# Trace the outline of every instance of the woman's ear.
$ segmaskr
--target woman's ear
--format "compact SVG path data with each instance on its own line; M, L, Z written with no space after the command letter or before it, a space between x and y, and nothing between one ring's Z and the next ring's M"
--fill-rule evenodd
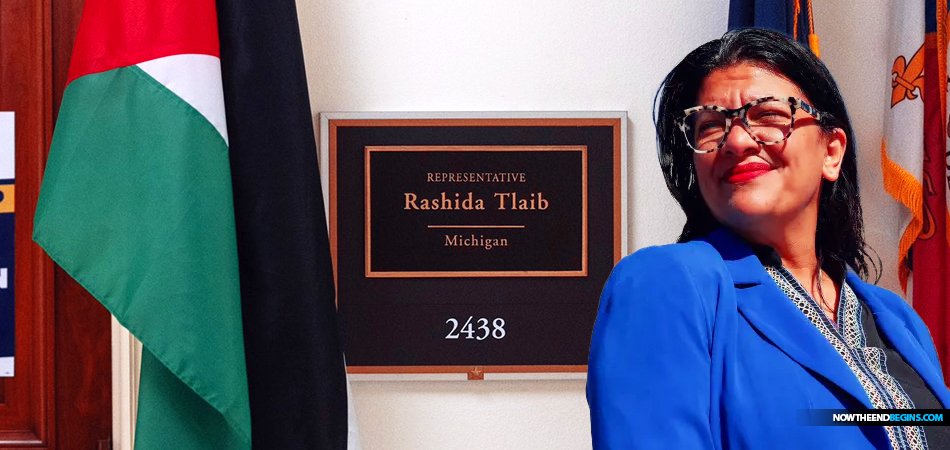
M847 137L844 131L840 128L836 128L827 136L826 153L822 169L823 178L832 182L836 181L839 175L847 146Z

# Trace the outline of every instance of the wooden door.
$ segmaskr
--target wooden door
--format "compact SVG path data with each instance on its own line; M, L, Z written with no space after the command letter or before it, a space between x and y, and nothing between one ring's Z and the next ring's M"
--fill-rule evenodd
M16 135L15 328L15 378L0 378L0 449L16 448L78 450L104 450L111 447L112 411L110 318L108 312L50 260L31 239L33 217L47 155L68 69L70 52L81 14L82 0L0 0L0 111L14 111Z

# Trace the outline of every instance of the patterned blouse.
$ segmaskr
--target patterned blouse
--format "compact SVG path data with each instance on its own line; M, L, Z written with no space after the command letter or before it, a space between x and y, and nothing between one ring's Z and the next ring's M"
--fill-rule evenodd
M765 269L783 291L834 347L857 378L875 409L914 409L914 403L899 381L887 369L894 366L894 361L888 361L886 353L901 359L897 352L886 352L882 341L877 335L873 319L870 320L875 344L880 346L869 345L865 306L859 300L847 283L842 282L836 322L832 322L824 313L820 306L788 271L780 265L766 265ZM932 448L928 444L928 434L922 426L885 426L893 450L922 450ZM919 397L920 388L913 392ZM933 397L929 389L924 389Z

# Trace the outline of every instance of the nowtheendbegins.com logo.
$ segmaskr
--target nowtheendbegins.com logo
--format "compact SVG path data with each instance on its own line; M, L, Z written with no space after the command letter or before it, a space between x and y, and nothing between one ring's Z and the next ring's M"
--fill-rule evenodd
M925 409L907 410L849 410L829 409L803 410L805 424L821 426L878 424L883 425L950 425L950 410L929 410Z

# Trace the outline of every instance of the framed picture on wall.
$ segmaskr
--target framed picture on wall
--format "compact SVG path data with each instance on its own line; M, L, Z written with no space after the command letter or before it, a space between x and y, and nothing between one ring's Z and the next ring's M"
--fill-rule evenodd
M320 117L320 161L348 373L374 375L412 374L465 379L523 377L527 374L584 374L600 293L615 263L626 253L626 186L625 182L626 120L625 112L568 112L560 113L323 113Z

